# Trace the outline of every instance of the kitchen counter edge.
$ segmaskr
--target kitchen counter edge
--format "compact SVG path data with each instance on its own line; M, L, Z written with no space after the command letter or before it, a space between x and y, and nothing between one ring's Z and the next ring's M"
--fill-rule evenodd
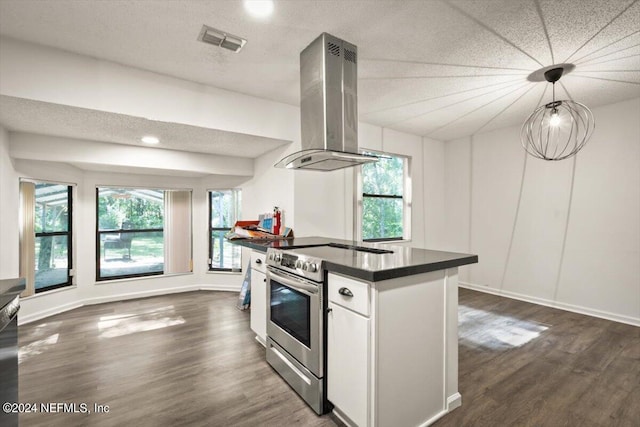
M435 262L412 265L383 270L367 270L328 261L325 261L325 267L327 271L342 274L353 278L371 282L376 282L419 274L448 269L470 264L478 263L478 255L461 254L452 258ZM233 240L229 242L235 244L265 253L269 247L278 246L283 241L275 240Z

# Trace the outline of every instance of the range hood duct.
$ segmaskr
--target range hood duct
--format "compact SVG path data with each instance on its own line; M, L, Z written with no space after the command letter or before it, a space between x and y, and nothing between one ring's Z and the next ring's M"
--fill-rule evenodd
M301 151L292 154L279 161L274 167L294 169L307 169L323 171L329 171L377 161L377 157L358 153L357 135L358 131L357 92L357 47L345 41L326 33L322 34L300 53L301 121Z

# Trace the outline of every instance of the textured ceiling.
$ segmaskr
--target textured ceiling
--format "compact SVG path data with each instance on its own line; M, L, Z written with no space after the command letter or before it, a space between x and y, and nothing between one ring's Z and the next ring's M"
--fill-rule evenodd
M0 96L0 122L10 130L57 136L140 146L140 135L152 135L158 137L161 142L153 147L176 150L241 157L255 158L291 141L281 140L173 123L162 122L124 115L6 96Z
M1 0L0 5L0 34L16 38L294 105L299 103L298 53L324 30L359 46L359 109L361 121L447 141L484 130L522 123L541 101L550 101L550 91L543 94L547 83L531 83L525 78L538 68L567 61L576 65L575 71L563 77L557 92L560 98L570 97L591 107L640 96L640 2L636 0L507 0L414 1L406 0L332 1L276 0L273 17L262 21L247 16L240 1L95 1L59 0L55 1ZM239 54L200 43L196 39L203 23L246 38L247 44Z

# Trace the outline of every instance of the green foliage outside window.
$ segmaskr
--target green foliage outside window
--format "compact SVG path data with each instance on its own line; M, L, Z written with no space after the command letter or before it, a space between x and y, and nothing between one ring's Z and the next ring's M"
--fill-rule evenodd
M164 273L164 228L165 190L138 188L99 188L97 201L98 237L97 259L99 268L97 280L115 278L134 277Z
M368 163L362 166L362 183L363 193L362 216L362 240L403 239L404 202L403 198L404 188L404 166L405 162L404 158L384 156L374 163Z
M241 248L228 242L224 237L227 232L232 228L234 224L239 218L241 193L237 190L219 190L210 192L210 240L211 244L210 249L210 270L237 271L241 271Z
M34 228L36 233L44 233L68 231L69 222L68 219L68 195L70 190L67 185L44 183L37 183L35 186L36 195L35 218Z
M163 228L164 216L164 192L163 190L99 188L98 207L99 230L117 230L121 228L126 221L128 229L159 229Z
M70 270L71 266L70 240L71 236L70 206L69 202L72 190L70 186L62 184L44 183L35 183L35 210L34 214L35 248L35 291L39 292L50 289L71 284Z

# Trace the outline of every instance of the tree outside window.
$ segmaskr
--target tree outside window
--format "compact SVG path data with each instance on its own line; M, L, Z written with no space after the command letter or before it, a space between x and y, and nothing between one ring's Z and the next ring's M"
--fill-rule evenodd
M405 171L407 158L391 156L386 154L379 157L377 162L364 164L361 171L362 181L362 240L371 241L402 240L405 233L404 227L405 209Z
M209 192L209 203L210 219L209 223L210 233L210 261L209 263L211 271L241 271L241 248L237 245L230 244L224 237L227 232L231 229L240 216L240 202L241 195L240 190L216 190Z
M98 220L97 241L97 280L101 280L163 274L165 259L164 224L165 190L134 188L97 188L97 216Z
M35 248L35 289L36 293L64 286L71 285L72 254L71 249L71 223L72 187L67 185L48 183L35 183L35 210L34 214Z

